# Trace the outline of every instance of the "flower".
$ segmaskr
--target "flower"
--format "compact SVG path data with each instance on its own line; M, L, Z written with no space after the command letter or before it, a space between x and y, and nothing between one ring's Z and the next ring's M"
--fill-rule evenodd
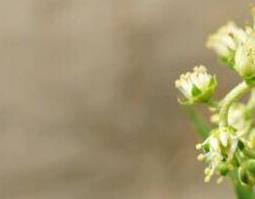
M191 104L199 102L207 102L211 97L214 94L217 83L215 76L208 74L206 68L203 66L198 66L194 67L193 72L189 72L185 74L181 75L179 80L176 80L175 85L182 93L186 99L185 101L179 101L182 103L187 104Z
M199 150L202 150L202 153L198 155L198 160L208 162L209 166L205 169L205 176L206 174L205 180L206 182L210 181L210 180L212 176L216 171L219 175L221 175L225 176L232 167L231 162L232 161L236 151L238 147L239 139L237 135L235 134L236 132L233 128L229 127L225 127L227 128L216 129L212 130L211 135L201 144L199 144L195 147Z
M246 42L241 43L236 52L235 58L235 62L234 69L238 72L240 76L247 80L251 80L254 79L255 75L255 33L251 33Z
M206 46L210 49L214 50L218 55L224 62L232 67L233 67L235 54L237 48L240 43L245 41L250 30L248 27L246 31L236 26L236 24L232 22L228 22L225 26L221 27L216 33L209 36Z

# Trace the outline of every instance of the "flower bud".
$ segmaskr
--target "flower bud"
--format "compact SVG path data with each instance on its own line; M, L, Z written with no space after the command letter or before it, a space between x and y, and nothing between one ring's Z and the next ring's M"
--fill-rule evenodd
M231 22L229 22L224 26L220 28L217 32L209 37L206 45L209 49L213 49L223 61L225 63L232 67L233 67L234 63L235 52L237 48L238 44L245 41L247 37L247 33L243 30L241 28L237 27L235 23Z
M249 37L246 42L242 43L238 48L236 52L235 59L235 63L234 68L239 74L239 75L247 81L247 83L254 83L255 75L255 33L252 33Z
M254 159L250 159L246 161L241 164L241 166L240 166L238 171L239 175L239 179L241 182L241 183L252 186L253 185L255 184L255 161Z
M248 175L246 171L243 167L239 167L238 171L238 175L239 181L244 185L248 185L252 183L250 181Z
M228 165L227 164L223 162L224 163L220 163L217 168L217 169L221 175L225 176L229 173L229 169L230 170Z
M245 164L247 170L251 175L255 177L255 160L253 159L249 159L251 160L248 160Z
M180 103L186 104L190 104L202 102L208 102L208 101L214 93L217 85L216 77L209 74L208 75L206 68L203 66L196 66L191 73L189 72L185 74L180 76L180 79L175 82L175 86L181 91L185 98L184 102L180 100L179 99Z

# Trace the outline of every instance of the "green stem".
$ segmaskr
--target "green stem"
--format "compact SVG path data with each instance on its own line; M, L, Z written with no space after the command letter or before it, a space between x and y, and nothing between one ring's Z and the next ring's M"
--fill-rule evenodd
M207 105L210 107L208 108L217 109L220 107L220 103L215 100L211 99L207 102Z
M206 121L191 107L185 107L185 110L188 115L190 118L193 125L195 126L198 133L203 139L205 139L209 136L210 128Z
M231 175L231 178L234 186L235 192L237 196L238 199L255 199L255 196L251 187L242 185L239 180L238 177L237 170L234 170Z
M237 100L251 89L246 83L247 82L242 82L239 84L228 93L223 100L221 106L219 116L219 127L227 127L228 125L228 112L231 105L231 104Z

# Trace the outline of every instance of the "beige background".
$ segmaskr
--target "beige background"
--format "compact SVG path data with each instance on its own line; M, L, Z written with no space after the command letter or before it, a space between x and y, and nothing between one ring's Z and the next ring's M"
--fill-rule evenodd
M173 84L178 75L196 64L207 64L210 71L218 73L220 82L219 97L238 81L236 75L216 62L214 54L205 49L204 44L208 34L231 19L241 22L249 19L248 11L252 1L214 0L15 0L5 1L1 0L0 5L0 179L0 199L166 199L233 198L231 186L226 183L219 186L214 183L204 184L202 170L204 165L196 161L196 153L194 146L199 140L187 118L176 102L176 93Z

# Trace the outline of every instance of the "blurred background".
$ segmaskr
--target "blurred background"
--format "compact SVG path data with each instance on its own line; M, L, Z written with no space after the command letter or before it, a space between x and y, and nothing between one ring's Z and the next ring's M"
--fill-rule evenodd
M217 95L220 97L239 80L237 76L225 67L217 63L215 55L204 47L207 36L229 20L234 20L241 24L250 20L249 11L252 1L214 0L107 0L15 0L5 1L1 0L0 5L0 180L0 199L164 199L233 198L232 186L226 182L218 186L214 181L208 184L203 183L203 164L196 161L197 153L193 147L200 140L184 112L176 102L177 93L173 83L178 76L196 64L206 64L210 71L218 74L220 85Z

